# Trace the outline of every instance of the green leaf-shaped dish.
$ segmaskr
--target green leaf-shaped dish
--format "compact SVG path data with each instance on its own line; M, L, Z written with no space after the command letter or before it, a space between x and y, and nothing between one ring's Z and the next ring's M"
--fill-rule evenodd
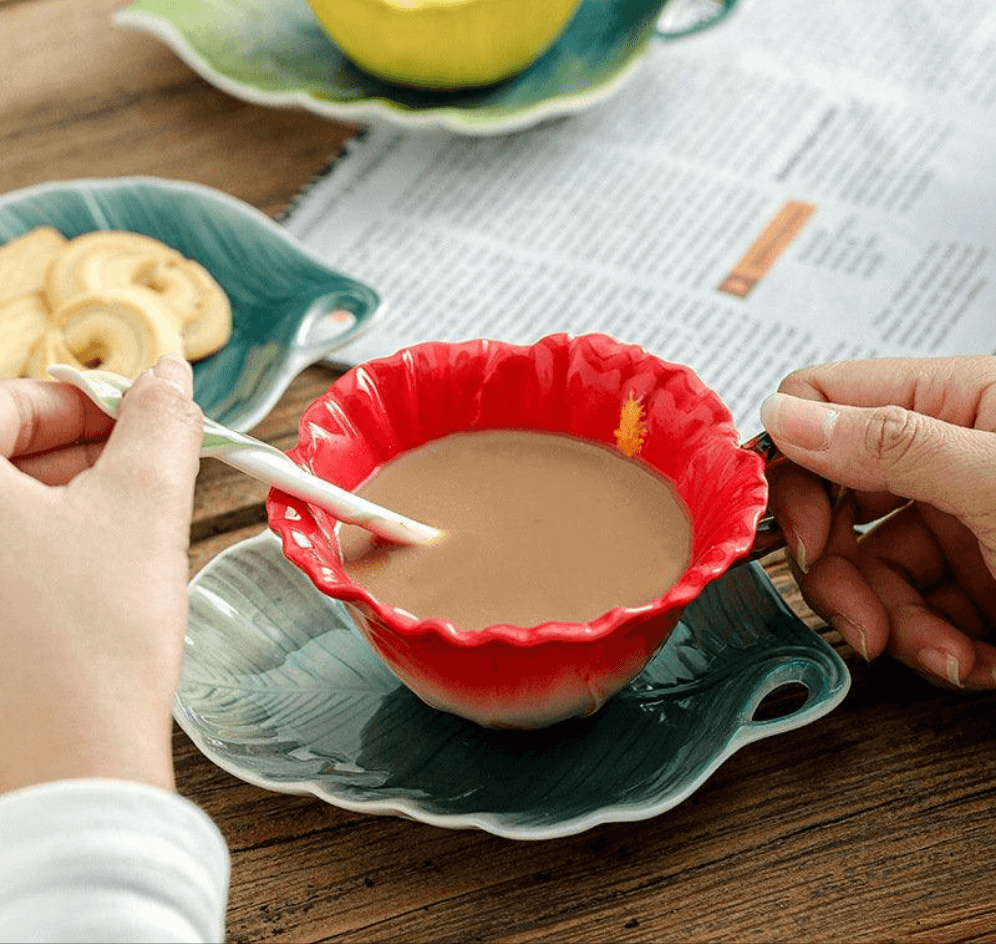
M202 264L227 293L232 306L233 334L224 348L194 365L194 396L206 415L231 428L244 431L257 424L275 404L290 382L303 368L325 358L365 330L382 303L373 289L332 269L314 253L256 208L214 189L195 184L145 177L61 181L14 191L0 197L0 245L41 225L53 226L69 238L94 230L127 230L152 236Z
M366 643L341 604L319 593L302 573L284 558L275 537L266 531L217 557L192 580L184 670L173 713L177 721L208 759L241 779L277 792L311 794L343 809L401 815L442 827L474 827L513 839L543 839L574 834L604 822L637 820L661 814L691 795L727 757L748 743L815 722L841 702L850 686L847 669L835 652L790 611L757 564L741 564L711 585L687 608L673 635L641 675L593 716L530 732L492 730L427 707L395 678ZM773 720L755 720L756 708L775 690L797 683L809 692L804 704Z
M736 6L737 0L584 0L559 40L525 71L497 85L466 91L437 92L411 89L378 80L356 68L322 29L306 0L138 0L114 15L114 22L156 36L210 83L236 97L259 104L300 107L327 117L356 121L380 118L405 126L440 127L470 135L496 134L526 127L546 119L577 112L613 94L640 64L653 38L676 38L717 24ZM655 24L665 10L666 32Z

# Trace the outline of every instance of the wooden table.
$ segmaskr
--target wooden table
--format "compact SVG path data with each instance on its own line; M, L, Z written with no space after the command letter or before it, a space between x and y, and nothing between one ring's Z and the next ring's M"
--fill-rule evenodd
M811 626L839 650L852 670L854 687L840 708L819 723L742 749L679 807L650 821L602 826L571 838L527 843L343 811L313 799L272 794L237 780L207 761L177 728L174 743L179 789L214 816L230 845L233 869L227 933L232 941L996 941L996 868L990 846L996 833L996 697L935 690L887 659L868 666L802 605L782 559L766 562L776 583ZM121 0L0 0L0 192L55 179L146 174L208 183L277 216L311 176L321 171L356 128L292 110L266 109L236 100L205 83L156 40L109 23ZM190 557L192 575L224 548L265 528L264 487L212 460L204 461L199 481ZM336 375L318 365L303 372L255 433L283 448L294 443L299 413Z

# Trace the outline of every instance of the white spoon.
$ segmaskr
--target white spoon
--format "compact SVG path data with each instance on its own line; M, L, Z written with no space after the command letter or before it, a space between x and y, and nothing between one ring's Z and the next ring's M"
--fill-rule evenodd
M425 545L435 543L443 536L440 530L413 520L377 505L301 469L281 451L261 441L223 426L205 416L204 423L204 439L200 452L202 456L213 456L266 483L274 485L294 496L325 508L341 521L361 527L383 538L397 543ZM69 365L55 364L48 367L48 373L56 379L80 388L106 415L117 418L123 394L132 385L129 379L111 372L99 370L80 370Z

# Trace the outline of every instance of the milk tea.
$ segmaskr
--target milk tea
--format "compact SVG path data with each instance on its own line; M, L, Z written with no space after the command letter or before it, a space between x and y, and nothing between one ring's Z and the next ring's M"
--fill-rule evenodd
M483 430L452 434L403 453L382 466L355 491L362 496L446 532L438 545L423 547L389 545L356 527L343 525L339 535L344 565L350 577L378 599L421 618L443 617L464 629L478 629L501 622L527 627L549 621L587 622L615 606L639 607L663 595L678 579L691 561L692 533L689 513L669 481L649 466L610 447L567 435L523 430Z

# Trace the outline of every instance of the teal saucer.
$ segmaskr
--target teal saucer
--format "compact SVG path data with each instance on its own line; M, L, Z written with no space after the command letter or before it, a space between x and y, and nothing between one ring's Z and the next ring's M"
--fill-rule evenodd
M0 194L0 246L40 225L52 225L68 238L95 230L126 230L152 236L202 264L227 293L232 306L233 333L222 350L194 364L194 397L208 417L241 432L254 427L270 411L293 378L305 367L326 358L366 330L382 303L373 289L338 272L255 207L221 192L201 185L147 177L60 181Z
M278 540L268 531L234 546L213 560L192 580L184 668L174 707L176 721L211 762L245 781L276 792L313 795L345 810L400 815L444 828L477 828L512 839L545 839L575 834L604 822L640 820L661 814L690 796L725 759L744 745L815 722L842 702L851 683L847 669L835 652L791 612L757 564L740 564L710 586L688 607L669 640L640 676L595 714L536 731L495 731L427 707L395 678L364 640L341 604L319 593L306 576L283 557ZM763 718L758 706L777 690L800 685L807 692L804 702L776 718Z
M159 38L208 82L236 97L258 104L299 107L329 118L358 121L380 118L402 126L438 127L470 135L490 135L523 128L543 120L580 111L614 93L641 62L652 40L678 38L710 27L724 20L739 0L584 0L559 40L528 69L506 81L481 89L451 92L421 91L383 82L357 69L321 28L306 0L137 0L113 15L115 24L140 30Z

